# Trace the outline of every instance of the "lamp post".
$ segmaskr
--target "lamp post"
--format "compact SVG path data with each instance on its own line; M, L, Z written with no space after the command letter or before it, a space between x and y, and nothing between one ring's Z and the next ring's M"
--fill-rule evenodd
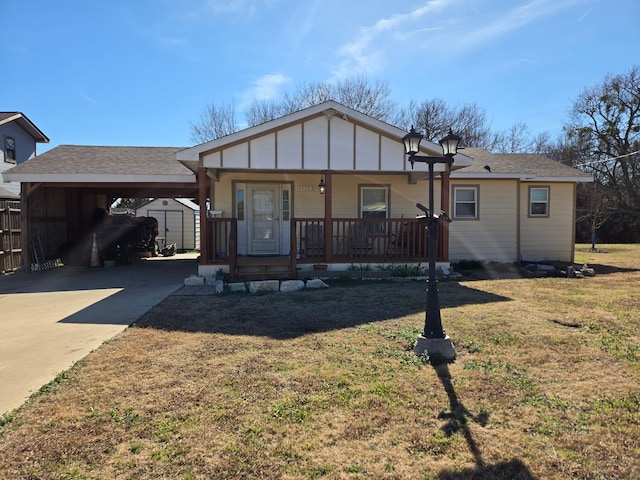
M425 323L423 334L419 336L414 351L420 355L426 352L431 357L439 357L447 361L453 361L457 355L450 339L444 332L441 321L439 297L436 272L436 248L438 224L443 219L451 221L442 210L440 214L435 214L434 203L434 165L440 163L445 164L449 169L453 162L461 137L454 134L450 129L448 135L439 141L443 151L443 157L417 155L423 135L416 131L412 125L410 132L402 138L406 153L413 169L416 161L428 164L429 180L429 198L428 209L417 203L417 207L424 211L425 215L421 216L419 222L427 225L428 233L428 272Z

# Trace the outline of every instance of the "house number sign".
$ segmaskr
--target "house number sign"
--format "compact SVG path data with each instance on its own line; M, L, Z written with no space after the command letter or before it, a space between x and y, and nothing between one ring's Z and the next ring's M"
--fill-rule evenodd
M299 185L295 186L295 191L300 192L309 192L313 190L313 187L310 185Z

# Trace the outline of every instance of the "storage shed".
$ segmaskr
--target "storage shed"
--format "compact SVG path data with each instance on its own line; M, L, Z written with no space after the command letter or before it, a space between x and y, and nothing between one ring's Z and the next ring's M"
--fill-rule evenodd
M158 243L161 248L164 244L169 245L175 243L178 251L200 250L200 235L199 206L191 200L182 198L156 198L141 206L135 212L136 216L153 217L157 219L159 232L158 237Z

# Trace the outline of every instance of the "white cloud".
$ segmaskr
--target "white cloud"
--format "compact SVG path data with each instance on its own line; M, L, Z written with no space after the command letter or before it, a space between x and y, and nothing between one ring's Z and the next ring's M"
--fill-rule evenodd
M338 51L338 55L344 59L334 70L334 75L339 78L363 73L368 74L381 70L384 66L391 46L390 42L397 47L397 42L405 42L412 33L406 30L414 23L422 20L425 16L434 15L453 4L457 0L429 0L422 6L408 13L396 14L379 20L372 26L362 28L358 37L352 41L342 46ZM443 28L438 26L420 27L419 31ZM395 55L398 48L393 48Z
M492 16L493 20L485 24L481 28L469 30L460 29L460 35L453 39L452 44L452 49L461 50L471 49L479 45L500 37L525 26L540 19L554 14L561 10L580 3L584 3L584 0L532 0L511 10L505 10L504 14L497 16Z
M274 100L279 96L282 86L290 82L291 78L281 74L277 73L275 74L266 74L253 81L251 88L247 90L241 95L242 101L241 108L243 108L255 100L262 101Z
M391 61L395 63L402 62L400 69L416 59L408 57L404 60L397 58L405 51L412 50L423 57L431 58L442 52L448 55L459 54L476 48L485 43L496 39L538 20L555 14L564 9L591 1L589 0L530 0L514 7L512 1L496 2L492 0L476 10L471 10L460 0L428 0L420 7L410 12L397 14L379 20L372 25L362 28L356 38L340 47L337 53L341 60L333 72L335 77L342 78L359 74L370 74L383 71Z

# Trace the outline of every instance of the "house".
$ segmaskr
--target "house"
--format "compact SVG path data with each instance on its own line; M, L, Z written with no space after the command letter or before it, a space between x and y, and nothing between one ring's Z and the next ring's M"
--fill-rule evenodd
M309 275L319 265L336 272L357 265L426 263L428 248L428 233L416 216L423 213L416 204L428 204L428 166L418 162L412 170L401 140L406 132L335 102L329 101L191 148L60 146L5 173L4 180L21 181L29 201L28 217L41 227L59 232L57 239L78 240L90 227L90 212L117 197L196 198L200 209L200 275L209 277L222 268L233 277ZM436 261L445 264L459 260L516 261L521 259L573 261L576 183L592 181L591 176L538 155L498 155L472 148L459 151L450 167L436 163L434 189L436 210L444 210L453 221L440 223L436 248ZM423 141L420 155L442 156L440 145Z
M0 146L2 149L2 161L0 164L0 174L16 165L36 156L36 143L48 143L49 139L21 112L0 112ZM20 191L20 185L16 183L8 183L4 185L4 189L15 195L19 195Z
M240 264L248 258L270 255L290 258L290 273L311 269L313 264L329 264L331 269L345 269L354 264L376 264L424 262L427 256L427 237L424 227L416 221L418 203L426 204L428 196L427 166L417 163L412 170L404 151L402 139L406 132L334 102L327 102L177 153L177 159L204 178L212 179L210 189L200 188L200 206L210 202L210 209L224 212L223 219L202 214L203 245L199 272L206 276L222 264L237 272ZM467 149L460 152L449 170L444 164L436 165L435 199L437 207L448 213L453 223L442 222L437 245L437 261L479 260L511 262L521 259L571 261L573 257L576 183L591 181L591 176L538 155L497 155L478 149ZM422 155L442 155L441 147L429 142L422 142Z
M135 212L136 216L154 217L158 222L159 235L156 239L159 246L175 244L178 251L199 250L200 240L200 233L199 206L190 199L182 198L156 198L138 207Z

